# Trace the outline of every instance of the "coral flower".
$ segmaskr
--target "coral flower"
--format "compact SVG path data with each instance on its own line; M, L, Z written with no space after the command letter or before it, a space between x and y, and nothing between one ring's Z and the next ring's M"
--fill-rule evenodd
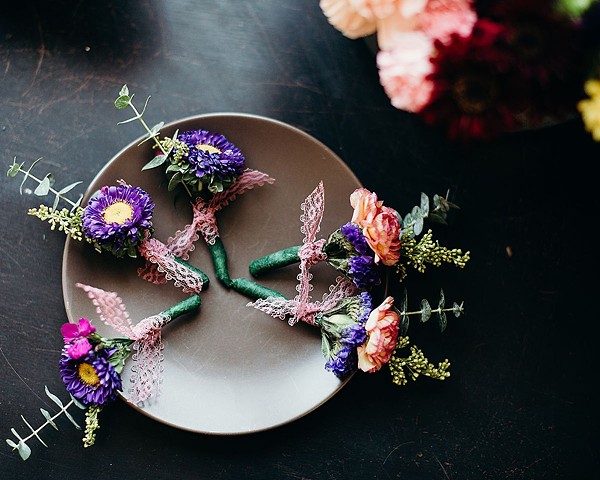
M140 188L122 184L117 186L103 186L98 195L90 199L84 210L82 217L83 230L86 237L98 250L104 249L110 251L119 257L128 254L135 257L135 248L141 240L145 238L147 232L152 226L152 214L154 206L148 194Z
M400 226L397 213L394 209L383 206L383 201L378 201L377 195L364 188L359 188L352 193L350 197L350 204L354 209L353 216L351 221L361 227L362 232L375 255L375 262L379 264L380 260L384 265L391 266L398 262L400 255Z
M591 98L582 100L576 105L581 114L586 130L591 133L595 141L600 141L600 80L589 80L584 84L585 91L589 96Z
M399 323L399 316L393 309L393 297L387 297L382 304L371 312L365 326L367 337L366 343L358 347L357 351L358 355L358 367L363 371L372 373L379 370L384 364L388 362L395 348L398 335Z
M352 0L320 0L320 6L325 16L331 25L348 38L353 39L367 36L375 32L377 24L374 18L367 18L362 15L354 8Z

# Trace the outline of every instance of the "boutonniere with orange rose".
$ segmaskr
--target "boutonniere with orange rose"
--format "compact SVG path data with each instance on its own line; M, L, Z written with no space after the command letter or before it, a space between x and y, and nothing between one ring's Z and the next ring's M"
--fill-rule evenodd
M446 262L463 269L471 253L445 247L434 241L431 229L423 233L425 221L446 223L449 210L459 208L445 197L434 195L432 208L428 196L422 193L420 204L403 217L394 209L385 205L375 193L361 187L350 194L350 205L353 209L352 219L325 238L317 239L324 210L324 187L322 181L302 204L301 228L304 238L301 246L293 246L267 255L251 262L249 268L251 275L258 276L295 263L299 264L297 295L292 301L281 297L270 297L247 304L276 318L287 319L291 326L300 321L320 328L325 368L343 380L356 371L375 372L388 364L394 383L402 385L407 382L406 370L413 380L422 375L442 380L448 377L450 364L447 359L436 365L430 362L419 348L411 344L407 334L410 316L418 316L424 323L434 315L438 317L441 331L445 330L449 313L457 317L463 313L463 304L454 303L447 308L443 289L436 309L425 299L421 300L420 308L410 311L405 290L399 305L388 293L390 278L395 276L398 282L404 282L410 269L424 274L428 265L439 267ZM326 262L342 274L321 300L313 302L310 293L312 289L310 267L320 262ZM410 347L410 354L403 356L404 349ZM377 296L384 300L377 306Z

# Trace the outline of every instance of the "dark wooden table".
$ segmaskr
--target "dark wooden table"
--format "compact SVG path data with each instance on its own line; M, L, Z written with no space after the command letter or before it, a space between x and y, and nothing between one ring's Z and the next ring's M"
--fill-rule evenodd
M443 336L431 324L425 324L431 358L450 358L453 376L445 383L424 379L401 388L393 385L386 373L356 375L334 398L301 419L270 431L242 436L213 436L182 431L156 422L119 401L104 411L96 446L83 450L79 433L62 420L60 431L45 431L48 450L32 440L33 454L25 463L5 444L0 449L0 478L152 478L453 479L527 479L598 478L598 347L596 226L599 207L596 170L600 152L577 118L554 127L512 134L486 144L456 145L411 115L392 108L380 85L372 53L365 42L347 40L328 24L315 1L273 0L66 2L13 2L0 13L0 151L6 169L14 157L29 162L41 156L58 178L90 181L108 159L140 134L139 125L116 126L124 116L112 106L116 93L125 82L142 98L152 95L149 121L168 121L207 112L246 112L284 121L314 136L339 155L367 187L401 212L418 202L420 192L444 194L449 188L453 200L463 208L452 216L450 226L436 229L443 243L473 252L466 270L436 269L413 284L416 291L434 297L442 285L449 298L465 300L466 316L451 320ZM53 408L42 391L64 392L56 364L62 344L58 328L66 319L61 288L61 267L64 238L25 214L35 199L18 193L18 181L1 180L0 239L0 436L10 438L10 427L22 428L20 414L35 419L39 407Z

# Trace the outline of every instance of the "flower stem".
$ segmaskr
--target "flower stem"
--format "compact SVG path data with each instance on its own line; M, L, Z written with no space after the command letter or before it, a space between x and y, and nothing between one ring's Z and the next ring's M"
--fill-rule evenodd
M269 297L275 297L286 298L282 294L276 291L252 281L245 278L236 278L231 280L233 289L245 295L254 300L261 299L265 299Z
M257 277L275 269L300 262L299 254L300 246L294 246L292 247L286 248L252 261L249 265L249 270L252 276Z
M194 312L192 311L198 310L201 305L201 299L199 295L194 295L189 297L167 309L161 312L162 315L168 316L169 320L167 323L184 314Z
M432 315L434 313L438 314L442 312L450 312L454 311L454 308L448 308L440 309L442 308L438 308L436 309L432 309L431 311ZM422 309L421 311L405 312L400 312L402 316L403 315L419 315L423 313Z
M141 113L139 112L132 102L129 102L129 105L132 109L144 128L149 135L154 141L157 147L161 150L164 155L167 155L161 143L157 140L156 135L152 135L152 131L144 120Z

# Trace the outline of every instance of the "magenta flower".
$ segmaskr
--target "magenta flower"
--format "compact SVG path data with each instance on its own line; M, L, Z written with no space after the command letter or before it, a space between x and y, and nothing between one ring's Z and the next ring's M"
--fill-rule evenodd
M87 337L96 331L95 327L85 318L80 318L77 324L67 323L62 326L61 330L65 343L65 349L71 359L78 359L88 354L88 352L93 348Z

